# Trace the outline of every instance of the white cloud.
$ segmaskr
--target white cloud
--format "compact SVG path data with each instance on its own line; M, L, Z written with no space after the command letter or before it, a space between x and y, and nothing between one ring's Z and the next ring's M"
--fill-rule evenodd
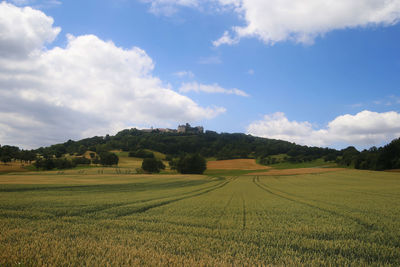
M43 48L44 44L52 42L59 33L61 29L58 27L53 27L53 19L40 11L29 8L31 7L20 8L5 2L0 2L0 57L26 57L27 55Z
M101 135L114 132L130 125L174 125L181 122L213 118L226 110L222 107L202 107L189 98L174 91L152 74L154 63L144 50L136 47L125 49L118 47L111 41L106 42L93 35L76 36L68 35L68 43L65 48L57 47L49 50L43 49L44 45L55 38L60 29L52 26L53 20L42 12L29 8L19 8L3 2L0 7L0 124L3 132L0 136L0 143L16 144L28 147L50 144L72 138L81 138L90 135ZM18 21L18 23L9 23L9 21Z
M333 147L342 146L355 145L361 148L365 148L386 143L395 138L400 137L400 114L394 111L382 113L373 112L365 110L354 115L347 114L339 116L327 124L327 128L315 129L311 123L306 121L305 122L289 121L284 113L277 113L270 115L265 115L263 120L253 122L248 126L247 131L250 134L263 137L285 140L300 144L318 146L329 146Z
M228 31L225 31L223 35L217 40L212 42L215 47L217 47L224 44L231 45L236 44L238 43L240 39L236 37L231 37L231 36Z
M186 77L190 78L194 78L195 76L193 72L189 71L178 71L180 72L175 72L174 75L181 78Z
M212 93L233 94L240 96L248 97L249 95L243 91L235 88L231 89L226 89L221 87L217 84L208 85L202 84L200 84L196 82L193 82L189 83L183 83L179 90L180 92L185 93L192 91L195 92L200 93L198 92Z
M216 12L229 10L234 12L244 21L245 25L232 27L231 32L226 32L217 40L213 42L214 46L225 44L231 45L237 43L243 37L254 37L258 38L267 44L290 40L300 43L309 44L313 43L315 38L333 30L371 26L386 26L396 24L400 18L400 0L338 0L332 1L310 0L189 0L142 0L151 4L151 12L171 15L177 11L178 7L188 7L200 9L215 10Z
M256 37L268 44L271 44L282 41L292 40L296 42L308 44L313 42L315 38L333 30L378 25L388 26L397 23L400 18L400 0L354 0L350 1L346 0L325 1L317 0L267 0L241 0L239 7L235 9L245 20L246 26L233 27L231 35L226 33L213 45L232 44L232 40L236 40L245 37Z

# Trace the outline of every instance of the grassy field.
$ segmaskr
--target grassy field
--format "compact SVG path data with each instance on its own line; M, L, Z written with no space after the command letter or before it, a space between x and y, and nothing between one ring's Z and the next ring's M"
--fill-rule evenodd
M0 266L63 265L111 266L130 265L300 265L389 265L398 266L400 259L400 173L343 170L334 172L288 176L230 176L229 172L216 177L189 175L138 175L107 173L77 173L72 171L60 174L56 172L12 174L0 175Z

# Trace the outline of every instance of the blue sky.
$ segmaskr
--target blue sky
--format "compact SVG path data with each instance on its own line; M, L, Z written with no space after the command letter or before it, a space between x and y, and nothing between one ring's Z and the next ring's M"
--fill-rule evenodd
M29 148L97 135L103 135L130 127L174 127L186 122L220 132L242 132L260 136L287 140L302 144L342 148L352 144L361 149L384 144L400 135L400 48L400 1L340 1L340 7L322 1L198 0L147 0L61 1L19 0L2 2L0 10L4 16L0 21L0 29L5 37L0 39L0 92L3 100L0 104L0 144L11 144Z

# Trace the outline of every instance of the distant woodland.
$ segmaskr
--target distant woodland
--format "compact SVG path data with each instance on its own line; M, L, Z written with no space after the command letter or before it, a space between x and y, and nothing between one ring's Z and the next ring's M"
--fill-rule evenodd
M217 133L209 130L204 133L169 133L157 131L147 132L136 129L126 129L113 136L107 135L103 137L97 136L76 141L69 140L65 143L53 145L32 150L23 150L13 146L4 145L0 147L0 160L4 163L17 160L25 162L30 162L34 161L43 162L47 159L51 159L56 164L69 164L63 155L82 155L88 151L94 152L100 157L94 157L91 161L105 165L110 165L118 163L118 159L110 155L108 151L117 150L127 151L133 156L142 153L144 149L156 151L166 154L169 159L180 157L187 154L196 154L206 158L214 158L218 160L242 158L256 158L260 164L271 165L283 161L297 163L311 161L322 158L327 162L335 162L340 165L351 168L375 170L400 169L400 138L395 140L383 147L378 148L374 147L360 152L355 147L350 147L340 150L326 148L303 146L285 141L257 137L239 133ZM75 165L79 164L92 163L81 159L75 159Z

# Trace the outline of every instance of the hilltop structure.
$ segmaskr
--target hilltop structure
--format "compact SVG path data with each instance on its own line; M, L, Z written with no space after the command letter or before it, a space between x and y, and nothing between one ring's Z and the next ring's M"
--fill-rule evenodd
M186 125L179 125L178 128L177 132L180 133L202 133L204 132L204 128L201 126L191 127L189 123L186 123Z
M149 132L147 133L156 132L172 133L176 133L177 131L176 129L162 128L153 128L153 127L149 129L143 129L140 131L145 132Z
M202 126L190 127L192 126L188 123L184 124L186 125L179 125L177 129L161 128L155 128L151 127L150 129L143 129L140 131L149 133L154 132L173 133L194 133L192 134L204 133L204 129Z

